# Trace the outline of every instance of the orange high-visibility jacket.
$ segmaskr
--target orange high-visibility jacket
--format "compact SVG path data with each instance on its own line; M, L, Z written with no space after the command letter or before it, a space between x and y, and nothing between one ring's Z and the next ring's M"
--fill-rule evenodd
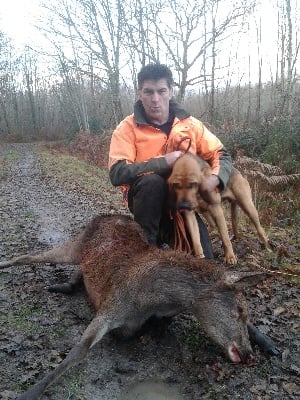
M171 168L166 162L163 156L167 153L177 150L187 151L198 155L209 163L212 169L213 174L217 175L220 180L220 190L224 189L228 181L232 165L230 156L219 139L206 128L201 121L191 116L175 101L170 100L170 114L175 116L169 136L163 131L149 124L146 120L143 111L143 107L141 102L137 101L134 108L134 113L123 120L117 127L112 136L109 155L109 163L110 177L111 181L114 186L123 186L124 195L128 190L130 185L139 177L146 174L156 173L166 178L171 173Z

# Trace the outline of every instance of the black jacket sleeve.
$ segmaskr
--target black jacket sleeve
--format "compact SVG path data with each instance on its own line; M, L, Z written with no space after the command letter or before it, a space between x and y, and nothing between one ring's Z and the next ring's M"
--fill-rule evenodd
M117 186L127 184L131 185L136 179L144 175L148 174L155 173L165 178L167 178L170 173L172 168L167 163L164 157L160 157L156 158L152 158L147 161L138 163L128 163L124 160L119 161L112 166L109 172L109 175L112 185Z
M219 187L222 192L226 187L227 185L229 180L232 168L232 160L231 156L224 147L219 151L220 155L219 159L220 163L220 170L218 176L220 180L220 181Z

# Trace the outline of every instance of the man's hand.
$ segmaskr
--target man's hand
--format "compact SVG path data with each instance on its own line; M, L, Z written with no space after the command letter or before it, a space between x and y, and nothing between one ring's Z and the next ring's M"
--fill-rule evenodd
M220 181L218 177L218 176L211 174L213 175L211 175L205 179L204 185L203 185L205 190L209 192L211 192L215 190L218 185L219 185Z
M172 151L174 152L167 153L165 156L166 161L169 166L173 166L173 165L178 158L183 154L181 151Z

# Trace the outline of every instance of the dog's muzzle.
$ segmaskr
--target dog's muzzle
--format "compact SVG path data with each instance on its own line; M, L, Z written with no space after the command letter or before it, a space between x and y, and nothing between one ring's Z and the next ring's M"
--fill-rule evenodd
M192 208L190 202L184 201L178 204L177 205L177 210L179 211L183 211L187 210L188 211L192 211Z

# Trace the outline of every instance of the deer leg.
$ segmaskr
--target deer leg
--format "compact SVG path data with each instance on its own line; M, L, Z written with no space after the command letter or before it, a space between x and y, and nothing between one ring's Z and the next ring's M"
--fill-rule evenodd
M0 269L2 269L13 266L18 265L28 265L40 263L44 263L79 264L80 260L80 250L82 242L82 235L79 235L78 237L65 243L61 245L44 252L23 255L19 256L7 261L0 262Z
M17 400L38 400L49 385L50 385L73 366L77 364L84 359L89 349L95 344L111 329L111 325L106 316L98 315L92 321L86 329L83 334L80 341L72 349L68 355L61 364L58 365L54 370L47 374L44 378L18 397Z
M251 344L255 344L258 345L261 350L266 353L270 354L272 356L278 356L280 355L280 351L275 347L275 345L271 339L267 336L261 333L258 329L258 328L249 322L247 322L247 326L249 337Z
M47 287L47 290L54 293L59 293L70 294L76 291L83 281L83 275L81 271L82 270L79 270L74 272L71 276L70 280L67 282L52 285Z

